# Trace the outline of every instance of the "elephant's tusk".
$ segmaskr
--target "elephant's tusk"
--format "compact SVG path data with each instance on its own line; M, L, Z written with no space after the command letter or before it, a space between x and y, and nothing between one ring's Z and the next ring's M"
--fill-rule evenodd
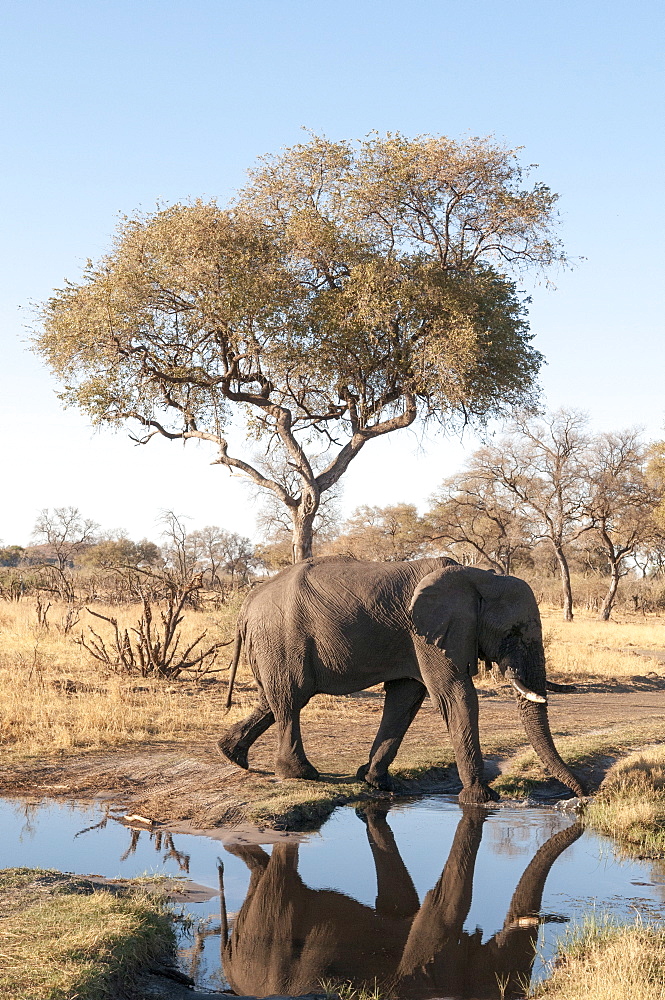
M514 678L510 678L511 683L518 693L531 702L542 704L546 704L547 702L546 698L530 690L518 680Z

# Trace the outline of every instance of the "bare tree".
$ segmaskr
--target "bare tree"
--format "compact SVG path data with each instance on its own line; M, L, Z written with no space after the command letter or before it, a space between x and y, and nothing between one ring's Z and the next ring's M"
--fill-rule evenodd
M589 491L585 517L591 525L590 536L598 541L610 569L610 584L599 613L600 620L609 620L620 580L628 571L628 558L635 555L638 548L654 538L656 527L653 515L660 501L659 492L646 476L647 448L640 442L638 430L629 429L623 431L599 434L593 440L587 456L587 476Z
M252 571L256 565L256 561L254 547L249 538L234 532L224 532L223 546L224 562L224 569L230 576L232 590L240 584L247 585Z
M222 584L221 575L224 567L225 555L225 544L227 532L215 525L209 525L194 531L186 535L186 543L192 564L201 569L213 588Z
M348 554L360 559L388 561L400 561L412 559L423 554L428 542L425 526L414 504L401 503L382 507L364 505L357 508L344 524L340 535L327 544L326 552Z
M41 510L33 530L32 536L36 543L47 547L45 557L44 568L49 574L48 588L70 603L75 600L73 577L71 571L74 561L78 557L90 546L95 543L99 525L92 520L83 518L78 508L72 506Z
M544 539L551 545L557 561L562 585L564 620L573 620L573 601L566 547L590 528L589 503L590 489L586 465L590 440L587 430L587 417L578 411L561 409L539 420L534 420L525 414L516 417L509 432L498 444L480 449L471 460L469 471L484 478L493 480L507 498L511 498L516 512L523 518L533 540Z
M472 554L472 561L484 561L500 574L511 574L516 554L526 551L532 542L525 517L516 511L514 500L494 477L473 467L473 458L471 466L461 473L446 480L433 498L425 517L428 526L429 538L433 545L444 543L451 552L467 561Z
M171 510L162 510L159 520L162 525L162 536L164 540L162 552L166 562L166 568L178 579L183 582L188 580L195 575L201 576L198 564L198 546L192 543L185 523L186 515L178 515Z
M221 574L223 570L225 554L225 543L226 531L214 525L208 525L189 534L187 539L188 545L192 547L192 557L200 567L204 570L204 574L208 577L211 587L222 586Z
M655 526L650 535L637 546L633 554L633 562L642 575L643 580L648 577L659 578L665 577L665 534L659 521L655 521Z

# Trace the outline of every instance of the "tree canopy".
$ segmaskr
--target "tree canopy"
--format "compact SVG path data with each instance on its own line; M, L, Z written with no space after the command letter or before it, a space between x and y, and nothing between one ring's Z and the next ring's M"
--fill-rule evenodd
M197 200L123 218L109 254L87 265L81 282L69 282L46 302L34 346L61 381L63 401L82 409L96 423L136 425L135 440L144 443L157 433L171 439L208 441L216 448L216 462L241 471L287 506L293 526L294 560L311 555L312 524L323 493L335 485L367 441L430 416L446 424L483 418L532 402L542 356L532 347L524 300L515 286L515 276L523 267L545 269L566 260L554 234L556 196L542 183L528 186L515 152L485 138L458 143L444 137L389 134L359 142L334 142L318 137L261 161L231 207ZM227 438L231 419L245 418L249 433L263 442L269 462L250 454L231 455ZM271 476L276 447L296 479Z

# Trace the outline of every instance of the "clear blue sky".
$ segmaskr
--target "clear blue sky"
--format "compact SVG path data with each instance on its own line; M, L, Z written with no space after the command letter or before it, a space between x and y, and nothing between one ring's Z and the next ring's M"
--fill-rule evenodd
M211 522L252 535L254 511L237 477L210 465L207 451L158 441L144 449L133 447L124 434L93 433L79 413L61 410L47 373L24 345L30 302L43 299L67 277L76 280L86 259L104 252L119 213L194 196L229 198L257 156L301 140L303 126L333 137L361 137L372 130L496 136L511 146L523 146L523 161L540 165L536 175L561 194L562 235L571 256L585 258L573 272L556 276L557 290L534 287L530 323L548 363L542 377L545 404L587 409L597 430L640 425L654 438L665 433L662 242L663 234L663 62L665 6L656 0L401 0L343 0L327 5L308 0L86 0L5 0L0 53L2 140L0 307L2 354L0 459L6 478L0 497L0 539L25 544L40 507L74 504L107 527L156 537L155 518L163 507L190 515L192 528ZM460 465L475 440L426 442L423 449L410 431L399 438L370 444L347 476L344 507L403 499L421 503L444 476Z

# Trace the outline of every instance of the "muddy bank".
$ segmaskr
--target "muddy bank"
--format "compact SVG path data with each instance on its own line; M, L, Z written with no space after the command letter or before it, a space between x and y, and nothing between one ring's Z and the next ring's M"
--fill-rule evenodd
M51 757L13 759L7 754L0 762L0 795L104 801L122 804L129 811L180 832L213 831L218 827L237 828L242 836L251 836L251 828L314 829L337 805L386 797L355 780L356 767L365 762L375 729L375 698L366 697L368 716L363 726L355 715L305 718L303 728L308 754L321 770L323 782L279 781L272 772L273 736L270 730L253 748L249 771L242 771L220 756L212 739L189 744L152 743L100 752L72 753ZM665 738L665 692L635 688L619 693L610 691L551 694L549 712L555 743L594 790L621 753ZM397 779L395 795L408 797L433 792L456 793L460 787L448 738L438 714L426 703L409 731L393 769ZM480 694L480 726L488 773L493 778L505 776L527 747L510 694ZM560 784L546 781L542 775L531 783L529 794L546 799L568 794Z

